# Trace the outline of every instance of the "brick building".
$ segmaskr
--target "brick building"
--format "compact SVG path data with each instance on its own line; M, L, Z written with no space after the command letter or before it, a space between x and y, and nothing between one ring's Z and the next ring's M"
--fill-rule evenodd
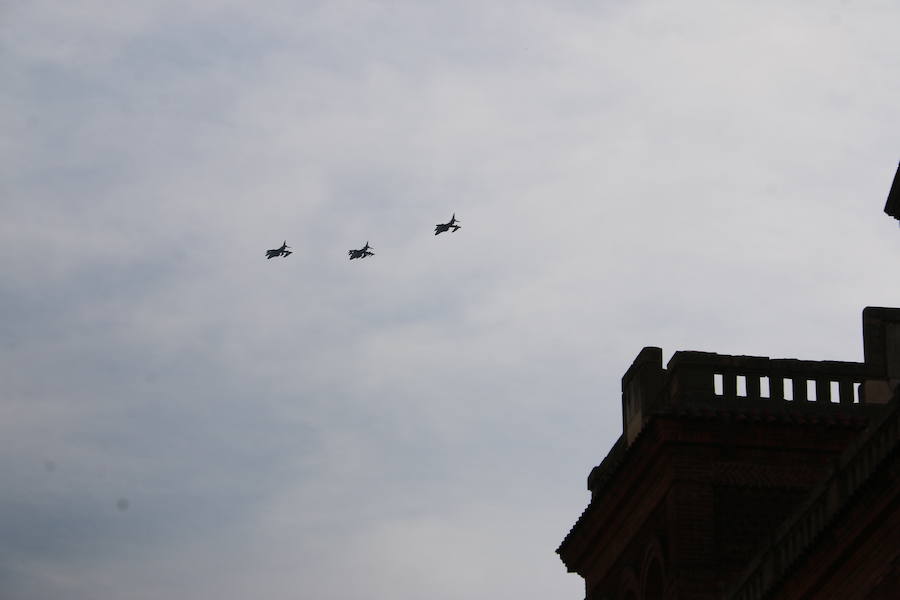
M900 599L900 332L900 309L867 308L863 312L864 362L812 361L677 351L663 368L660 348L644 347L622 378L623 433L600 465L589 474L590 503L557 550L567 569L584 577L587 600L696 599Z

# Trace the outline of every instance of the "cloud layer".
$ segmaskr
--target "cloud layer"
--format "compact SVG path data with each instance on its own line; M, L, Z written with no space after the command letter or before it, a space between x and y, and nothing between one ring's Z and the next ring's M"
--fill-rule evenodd
M583 478L620 433L619 378L642 346L819 359L861 360L860 312L865 305L898 306L900 231L881 211L898 159L897 7L891 2L761 3L540 3L266 2L250 7L237 2L11 3L0 10L0 120L1 252L0 451L0 585L15 599L286 598L578 598L582 583L552 553L587 501ZM431 229L455 211L464 229L434 238ZM288 259L265 261L264 251L286 239L296 252ZM349 263L345 252L369 239L377 256Z

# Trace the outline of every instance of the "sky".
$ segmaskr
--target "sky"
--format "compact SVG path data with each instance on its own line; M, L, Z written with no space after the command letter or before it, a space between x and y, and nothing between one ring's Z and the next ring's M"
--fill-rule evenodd
M900 4L886 1L585 1L409 2L6 0L0 3L0 563L0 596L14 600L284 599L355 600L583 598L583 584L553 553L587 503L586 477L621 433L620 378L642 347L738 354L862 361L861 312L865 306L900 306L900 227L882 211L900 156ZM432 229L454 212L463 228L435 237ZM346 253L369 240L376 256L350 262ZM285 239L295 252L285 260L264 258Z

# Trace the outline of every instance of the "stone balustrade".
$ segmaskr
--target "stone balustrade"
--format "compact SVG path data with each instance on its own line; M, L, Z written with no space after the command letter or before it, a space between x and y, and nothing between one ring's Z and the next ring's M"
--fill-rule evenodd
M739 400L769 403L792 402L795 406L811 403L821 406L865 403L860 389L867 376L865 363L834 361L811 361L748 356L734 356L700 352L677 352L668 363L668 402L674 405L699 402L705 405L720 405Z

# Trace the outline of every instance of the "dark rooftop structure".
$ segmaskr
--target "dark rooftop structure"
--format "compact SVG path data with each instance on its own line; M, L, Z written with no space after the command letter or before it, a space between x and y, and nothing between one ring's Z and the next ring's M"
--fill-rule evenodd
M900 579L900 309L867 307L863 312L864 362L815 361L677 351L663 368L660 348L644 347L622 378L623 433L605 458L588 476L589 504L557 550L567 569L584 577L587 600L624 600L854 598L873 600L896 598Z
M884 212L900 221L900 166L898 166L888 197L884 210Z

